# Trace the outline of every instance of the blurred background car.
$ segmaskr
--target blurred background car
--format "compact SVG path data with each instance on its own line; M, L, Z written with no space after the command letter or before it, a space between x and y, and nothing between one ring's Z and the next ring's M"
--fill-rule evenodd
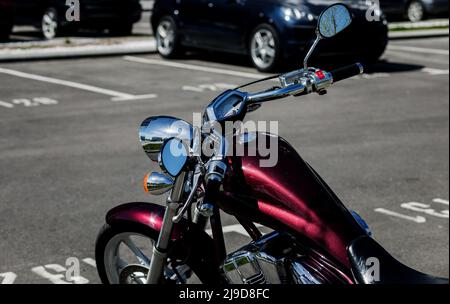
M163 57L172 58L182 53L186 47L221 51L229 53L249 55L254 66L259 70L265 72L273 71L285 63L291 66L297 65L306 53L315 38L315 29L318 16L322 10L335 1L310 0L156 0L154 5L151 23L157 42L158 51ZM316 51L316 55L335 57L341 55L368 63L375 62L383 53L387 44L387 23L380 13L378 20L369 22L366 17L368 7L365 0L345 0L341 2L348 5L354 16L353 25L337 37L323 42Z
M14 8L14 25L30 25L39 28L46 39L51 39L64 33L72 33L81 28L101 30L109 30L110 34L119 36L132 34L133 24L141 19L142 8L139 0L79 0L80 4L80 22L69 22L66 18L66 13L69 8L66 4L66 0L12 0Z
M446 14L448 18L449 7L449 0L380 0L380 4L381 8L390 20L408 20L412 22L417 22L426 19L427 17L444 15Z
M13 25L13 21L12 17L13 15L12 0L0 0L0 42L8 40Z

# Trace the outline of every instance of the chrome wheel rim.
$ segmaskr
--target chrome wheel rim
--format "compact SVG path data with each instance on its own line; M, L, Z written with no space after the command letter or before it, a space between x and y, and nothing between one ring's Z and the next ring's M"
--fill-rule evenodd
M47 11L44 15L42 19L42 31L45 38L50 39L54 38L56 35L57 28L58 26L55 12L51 11Z
M175 42L175 29L173 23L167 20L165 20L159 23L156 31L157 45L159 53L163 54L164 55L169 55L173 50Z
M413 2L409 5L407 13L408 15L408 19L413 22L416 22L422 20L423 18L424 11L422 5L418 2L414 1L416 2Z
M104 254L104 260L106 273L109 283L114 284L120 284L120 274L127 266L134 265L139 265L148 268L150 264L150 257L154 244L153 240L143 235L135 233L120 233L110 239L106 246ZM135 274L135 276L140 278L139 283L145 283L145 278L140 272Z
M259 29L253 36L251 42L251 55L252 59L256 66L262 69L267 68L272 65L275 60L276 56L276 52L275 39L272 33L268 30L264 29Z

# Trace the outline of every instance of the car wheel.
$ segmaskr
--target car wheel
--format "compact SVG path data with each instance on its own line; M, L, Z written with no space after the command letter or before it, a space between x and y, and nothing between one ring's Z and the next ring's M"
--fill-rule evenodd
M274 70L278 66L281 56L281 51L280 47L279 36L276 30L271 26L267 24L262 24L257 27L252 33L250 38L249 49L250 57L254 66L261 72L270 72Z
M58 13L56 9L54 8L48 8L44 13L42 18L41 27L41 32L45 39L52 39L56 37L59 33L59 26Z
M167 16L160 19L156 28L155 34L157 46L157 49L160 55L165 58L173 58L177 57L182 54L182 48L179 42L179 36L177 27L175 21L172 17Z
M423 5L421 1L413 0L408 5L406 10L406 14L409 21L413 22L417 22L423 20L425 16L425 10Z

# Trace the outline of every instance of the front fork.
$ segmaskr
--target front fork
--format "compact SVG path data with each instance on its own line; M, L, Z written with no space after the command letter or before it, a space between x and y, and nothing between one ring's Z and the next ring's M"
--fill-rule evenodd
M156 244L153 248L152 257L150 263L149 271L147 277L147 284L157 284L162 276L167 258L169 242L170 243L172 231L174 224L173 218L174 218L180 205L183 195L186 173L183 173L176 178L172 191L167 200L167 206L159 236ZM194 222L203 229L206 228L207 220L213 213L207 211L211 207L201 210L195 208Z
M176 214L182 198L184 189L184 182L187 174L183 171L176 179L170 195L167 200L167 206L159 236L156 245L154 246L147 279L147 284L157 284L162 276L164 270L165 262L167 258L167 253L168 247L171 237L174 221L173 223L173 218Z

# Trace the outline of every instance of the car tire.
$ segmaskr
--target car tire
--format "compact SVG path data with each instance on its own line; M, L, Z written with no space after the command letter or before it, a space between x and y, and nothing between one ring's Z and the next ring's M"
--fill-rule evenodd
M56 37L60 34L60 26L58 12L55 8L51 7L47 9L46 9L42 17L41 24L41 32L44 38L48 40L52 39Z
M272 72L280 67L282 55L281 54L281 46L278 32L274 27L268 24L261 24L255 28L250 36L249 41L249 50L248 50L252 64L261 72Z
M180 43L178 28L174 19L169 16L165 16L159 20L155 29L155 34L158 53L165 58L171 59L179 57L184 53L184 51Z
M406 8L406 15L407 19L411 22L417 22L423 20L425 17L425 8L421 1L419 0L413 0L408 3L408 4Z

